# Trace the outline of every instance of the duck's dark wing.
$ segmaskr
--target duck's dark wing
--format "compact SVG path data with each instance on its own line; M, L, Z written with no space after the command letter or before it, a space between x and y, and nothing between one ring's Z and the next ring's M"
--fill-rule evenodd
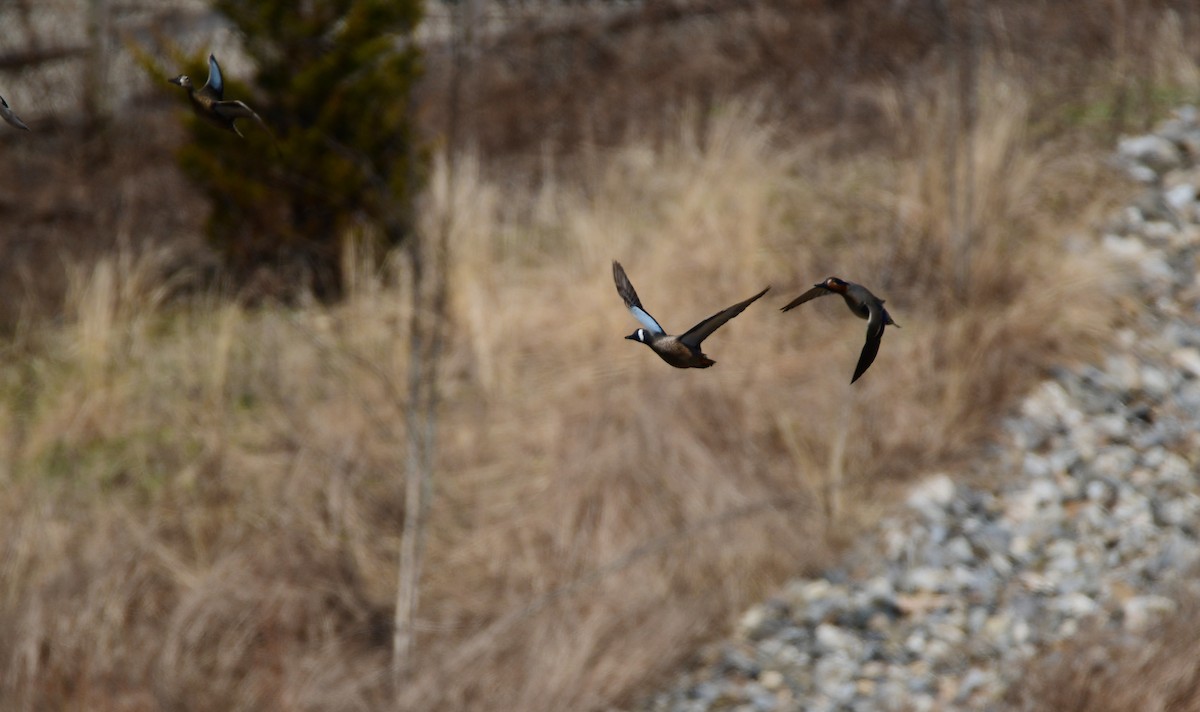
M12 111L6 101L0 96L0 114L6 122L15 127L26 131L30 131L29 127Z
M200 89L198 93L203 93L218 101L223 100L223 90L224 86L222 73L214 55L210 54L209 59L209 75L205 85Z
M252 119L260 125L271 137L274 141L274 134L257 113L252 110L243 102L239 100L215 102L212 106L213 112L222 118L231 121L240 118L247 118Z
M853 383L861 377L873 362L878 354L884 329L887 321L883 307L881 303L870 311L867 327L866 339L857 364L851 383Z
M785 306L781 308L781 311L787 311L815 298L833 293L832 291L820 285L816 285L793 300Z
M659 324L643 307L638 296L620 263L613 260L613 276L617 290L625 305L640 323L647 329L658 334L665 334L664 330Z
M233 100L231 101L222 101L213 103L212 107L214 112L221 117L231 120L239 118L250 118L262 124L261 118L243 102L239 100Z
M728 321L742 312L745 308L765 294L769 290L769 286L757 294L745 300L727 308L711 316L694 326L679 337L679 341L694 348L698 348L701 342L708 336Z

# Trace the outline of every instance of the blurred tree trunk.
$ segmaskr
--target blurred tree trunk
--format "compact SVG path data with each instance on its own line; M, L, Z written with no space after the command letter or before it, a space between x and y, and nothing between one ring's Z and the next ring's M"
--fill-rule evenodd
M393 674L398 687L411 668L416 639L415 622L418 608L426 522L432 490L438 409L440 402L440 360L444 344L447 295L447 265L449 221L449 215L443 228L427 235L419 234L409 242L407 252L411 270L412 311L409 328L408 400L405 418L407 448L405 482L405 512L399 566L393 642Z
M979 0L965 0L965 26L956 45L961 58L958 64L958 104L960 113L961 133L964 139L961 149L963 158L963 188L961 216L957 239L954 271L956 275L958 295L965 297L971 281L971 251L977 229L976 208L976 165L975 161L976 145L976 129L978 121L978 76L982 37L982 11Z
M940 25L949 65L949 81L953 82L951 108L944 158L948 212L947 218L950 241L949 259L954 291L960 298L965 297L970 284L971 247L975 230L975 126L977 122L977 78L982 29L982 10L977 0L962 0L958 1L933 0L932 7Z
M109 99L109 74L111 14L109 0L88 0L86 33L87 56L84 66L83 95L83 131L95 153L92 158L105 158L110 155L110 140L109 132L111 113L111 103Z
M452 205L434 206L440 210L438 224L429 231L416 230L405 250L411 267L411 289L412 311L409 330L408 402L405 419L407 441L405 515L401 546L393 638L393 680L399 690L410 670L416 649L415 624L418 610L426 519L432 492L434 458L436 450L437 411L440 401L440 363L446 330L450 240L453 224ZM450 86L446 146L460 145L466 132L468 139L474 136L474 103L464 108L463 85L470 80L474 57L474 29L479 15L478 0L467 0L466 8L453 7L451 38L452 73ZM454 187L453 163L452 157L446 167L448 191ZM415 185L416 160L408 164L414 175L408 184Z

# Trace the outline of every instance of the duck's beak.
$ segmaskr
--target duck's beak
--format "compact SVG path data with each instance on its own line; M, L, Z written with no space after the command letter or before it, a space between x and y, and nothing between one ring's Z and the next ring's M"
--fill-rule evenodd
M168 82L169 83L177 85L182 86L181 78L179 77L174 77L176 78L169 79Z

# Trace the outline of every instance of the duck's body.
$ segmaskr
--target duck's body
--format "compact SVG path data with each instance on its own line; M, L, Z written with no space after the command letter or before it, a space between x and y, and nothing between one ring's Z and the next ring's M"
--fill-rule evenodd
M884 328L889 325L898 327L884 306L884 300L877 297L866 288L858 284L847 282L836 277L830 277L799 296L783 307L781 311L787 311L815 298L830 294L839 294L853 313L868 322L866 340L858 361L851 383L857 381L873 362L878 353Z
M31 130L12 110L2 96L0 96L0 115L6 122L15 127L27 131Z
M613 274L616 287L626 306L643 326L624 338L646 344L668 364L677 368L707 368L716 363L702 352L700 346L704 339L733 317L739 314L750 304L764 295L769 287L755 295L707 318L694 326L682 335L669 335L643 307L637 294L620 264L613 261Z
M209 76L204 86L197 90L189 76L181 75L167 81L186 89L194 112L217 127L233 132L239 136L243 136L235 123L236 119L243 118L253 119L269 133L269 129L258 115L243 102L238 100L228 101L223 100L223 76L214 55L210 54L209 61Z

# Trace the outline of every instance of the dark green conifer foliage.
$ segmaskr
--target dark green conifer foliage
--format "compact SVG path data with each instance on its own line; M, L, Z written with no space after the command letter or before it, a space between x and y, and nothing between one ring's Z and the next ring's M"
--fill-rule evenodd
M184 170L203 189L212 205L208 236L235 275L244 278L266 269L287 281L274 291L289 292L308 285L323 300L341 296L339 261L342 241L352 232L379 240L385 246L396 246L411 234L413 198L421 169L410 96L419 73L419 54L412 37L422 12L420 0L215 0L214 6L238 28L258 71L255 77L240 76L223 63L226 99L242 99L265 120L275 138L250 119L237 122L245 140L189 115L190 140L179 155ZM186 70L199 84L207 74L207 52Z

